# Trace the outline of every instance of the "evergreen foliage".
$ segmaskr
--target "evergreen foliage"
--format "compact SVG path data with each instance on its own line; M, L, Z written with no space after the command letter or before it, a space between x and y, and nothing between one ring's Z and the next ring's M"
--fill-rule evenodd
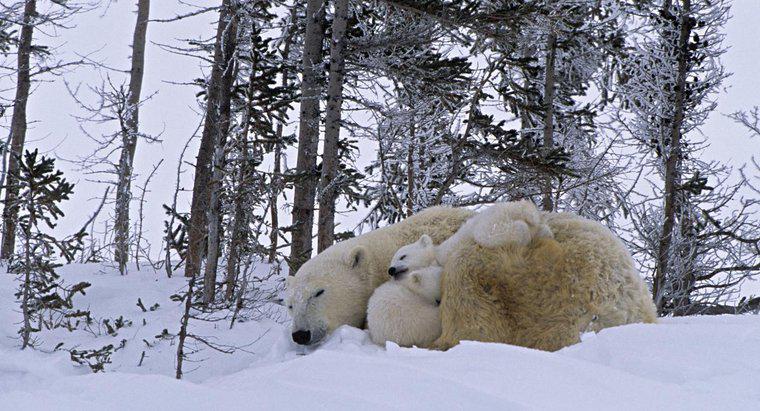
M59 204L69 199L75 186L65 179L62 172L55 169L55 160L42 156L36 150L32 152L26 151L19 161L18 195L16 199L19 210L18 233L22 246L9 262L9 271L18 275L20 283L18 291L15 295L19 301L23 315L23 325L19 332L22 340L22 349L34 344L32 334L43 329L51 329L65 326L71 329L71 319L80 316L81 312L74 311L72 298L78 293L83 293L90 283L82 282L69 286L65 285L55 270L62 265L55 260L56 248L63 246L55 242L54 238L43 230L55 228L55 222L64 215ZM81 248L81 234L72 243L64 243L63 247L71 248L72 244Z

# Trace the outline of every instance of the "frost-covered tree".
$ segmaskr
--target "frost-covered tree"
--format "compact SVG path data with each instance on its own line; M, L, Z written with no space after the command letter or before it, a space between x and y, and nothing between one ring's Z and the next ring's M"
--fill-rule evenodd
M368 187L365 196L372 210L369 217L372 226L376 226L380 221L395 222L430 206L450 201L452 187L446 183L452 173L457 174L452 166L454 147L458 134L457 114L462 104L469 67L463 59L450 59L438 53L434 53L424 56L420 53L421 60L404 62L411 66L417 64L437 65L437 70L427 71L428 78L419 81L428 81L442 87L459 85L460 89L455 95L449 95L451 105L447 104L446 97L432 98L416 84L417 79L405 78L397 79L396 97L379 113L375 139L378 146L377 159L366 171L375 176L376 184Z
M698 129L717 105L712 97L727 76L719 58L725 52L723 29L730 9L726 1L689 0L665 1L642 5L637 12L644 26L631 40L632 51L620 64L619 92L630 115L626 117L627 129L660 181L652 180L650 200L633 207L634 223L640 239L640 249L651 263L648 267L653 271L653 296L659 313L681 315L704 311L733 300L743 280L758 273L758 226L754 212L758 201L737 198L745 182L729 184L730 168L700 159L702 147L710 142L699 137Z
M133 35L131 63L128 91L125 108L125 116L121 133L121 151L116 169L117 173L117 180L114 231L114 258L122 274L126 273L126 265L129 259L129 238L130 218L129 213L132 196L131 184L134 172L133 167L137 143L139 136L139 110L141 101L142 83L145 64L145 51L150 5L150 0L137 0L137 18ZM141 244L134 244L139 248Z
M466 102L465 96L470 76L470 63L463 57L453 55L451 39L442 40L443 31L433 20L421 19L390 7L357 12L357 32L351 42L353 52L349 57L349 75L352 80L349 96L358 107L369 112L375 120L372 126L349 121L346 126L355 133L377 144L377 158L366 170L371 176L372 183L366 185L364 200L371 209L367 221L373 227L383 221L395 222L420 210L443 201L443 195L438 195L452 169L451 165L452 147L459 126L458 115ZM372 91L380 95L376 98L372 98ZM448 193L450 186L442 190Z
M614 177L623 170L610 147L614 144L597 122L602 103L594 100L594 92L607 87L603 82L604 69L610 58L621 51L626 3L617 1L556 1L534 0L477 2L464 0L419 2L385 1L380 2L428 25L427 32L451 44L469 49L457 53L479 56L469 60L480 69L473 72L460 107L456 108L450 141L454 141L448 175L443 177L445 190L432 197L439 201L448 195L448 201L464 205L524 198L529 198L551 210L574 211L591 218L612 221L619 204L619 186ZM468 186L464 193L452 196L443 192L464 185ZM406 41L417 38L406 32Z
M238 47L238 76L235 88L245 92L234 94L231 111L236 119L226 149L224 192L220 206L226 245L226 299L231 301L239 279L241 266L244 261L261 260L272 250L264 248L261 238L266 229L267 209L277 207L276 200L279 195L277 183L280 176L263 168L265 156L270 155L274 162L281 161L278 157L287 143L284 139L282 125L286 120L284 116L295 97L295 89L287 77L292 65L278 49L276 39L266 38L264 32L279 25L278 16L271 11L272 5L265 2L253 2L242 7ZM282 35L287 38L290 28L286 26Z
M615 200L619 187L613 177L621 172L612 156L609 139L596 122L601 106L593 95L606 87L601 81L605 62L620 51L624 34L623 19L625 9L619 1L537 1L514 2L519 12L512 26L516 33L513 41L495 42L494 48L503 69L498 89L509 110L520 119L519 138L529 150L541 152L544 157L553 156L558 148L566 153L568 173L549 174L539 179L526 179L515 185L508 197L530 197L546 210L572 211L593 219L609 218L617 207Z
M403 104L404 99L399 99L396 106L391 106L379 120L376 135L378 150L377 158L367 169L368 173L376 177L377 184L369 186L365 195L368 203L372 207L368 222L375 227L382 221L393 223L413 214L418 211L433 205L437 194L449 174L452 153L451 148L445 141L452 136L449 130L453 115L438 104L423 104L420 99L409 105Z
M324 52L326 0L308 0L306 5L305 26L301 67L300 104L298 135L298 148L296 172L297 178L293 183L294 191L291 227L291 248L288 262L292 275L306 261L312 256L312 238L316 192L319 176L317 169L317 157L319 142L320 107L323 85L323 60Z
M188 229L188 247L186 255L185 275L189 277L200 275L203 257L209 241L215 244L216 233L209 239L209 225L216 225L216 199L211 198L218 193L221 176L214 176L214 171L220 169L223 158L223 149L230 126L230 107L233 83L235 76L236 48L238 36L239 6L237 0L222 0L219 10L219 17L213 47L213 61L210 77L204 82L206 86L205 97L206 112L199 150L196 159L192 201Z
M107 125L113 127L114 131L100 135L92 135L82 126L83 132L91 139L95 146L91 153L81 157L78 161L79 166L91 181L115 186L114 195L113 241L108 243L112 252L113 259L122 275L126 273L130 255L135 255L135 265L141 248L140 240L139 219L136 225L137 230L132 230L130 211L133 200L133 183L137 176L134 169L134 162L138 142L153 143L160 141L157 136L139 132L139 107L145 103L145 99L141 99L147 31L150 4L149 0L140 0L137 4L137 14L132 43L132 52L128 79L116 81L108 73L107 78L100 86L88 85L86 90L91 97L80 91L80 86L70 92L84 113L76 118L83 124ZM104 67L98 67L103 70L111 70ZM146 186L150 179L145 179Z
M199 93L206 110L198 162L211 161L206 170L196 169L193 202L189 219L176 209L176 193L173 207L167 207L166 237L168 246L165 259L169 261L173 249L186 260L186 269L203 273L202 300L205 305L214 306L220 284L226 286L225 299L230 303L239 287L241 267L248 267L252 261L260 261L265 254L274 262L277 255L277 242L282 232L277 216L278 201L291 175L281 168L283 153L294 140L285 130L288 114L296 97L295 63L298 52L294 44L303 38L297 17L302 9L297 3L292 4L287 15L278 12L280 3L271 1L232 1L221 8L217 36L212 42L200 44L201 59L212 53L214 64L209 78L196 80L204 89ZM197 201L207 201L202 216L193 214ZM198 179L207 179L202 191L198 186ZM268 248L262 237L268 231L270 243ZM219 121L209 120L209 116L217 116ZM218 281L220 273L224 273L224 281Z

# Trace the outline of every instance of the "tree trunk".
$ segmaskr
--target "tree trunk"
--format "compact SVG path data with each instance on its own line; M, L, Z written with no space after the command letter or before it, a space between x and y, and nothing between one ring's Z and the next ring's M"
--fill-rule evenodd
M220 194L223 175L224 149L223 143L220 142L216 144L214 156L212 163L212 176L209 200L209 207L207 211L208 230L207 241L207 259L204 272L204 283L203 302L206 306L212 303L215 295L216 277L218 266L218 260L221 252L220 243Z
M547 39L545 76L543 100L544 110L543 144L545 154L547 154L553 149L554 143L554 111L555 77L555 63L557 43L557 39L555 31L550 27ZM555 206L552 197L552 183L551 178L547 176L544 182L544 186L542 204L542 209L546 211L553 211Z
M414 153L414 148L417 143L416 134L415 119L413 115L410 124L410 142L407 151L407 180L406 217L412 216L414 212L415 168ZM418 158L422 159L422 155L418 155ZM410 106L410 111L413 111L413 107Z
M207 212L210 206L210 186L212 178L212 161L217 145L223 141L222 135L226 135L229 125L230 90L233 82L232 64L234 56L237 22L236 7L232 5L232 0L223 0L218 23L214 51L214 62L208 86L204 127L196 163L190 219L188 226L188 247L186 259L185 275L189 277L195 276L199 273L208 231Z
M232 227L232 232L230 236L226 270L226 282L225 299L231 302L234 295L235 282L239 273L239 250L245 240L244 236L246 223L245 219L246 193L247 187L251 184L247 170L249 160L248 151L248 138L253 107L253 102L255 91L256 72L259 62L255 51L252 37L250 48L250 70L247 93L247 103L242 122L243 128L239 136L241 154L238 161L237 174L237 188L235 194Z
M144 68L146 38L149 16L150 0L138 0L137 19L133 36L131 65L129 87L125 120L125 128L122 132L122 149L118 166L118 178L116 194L114 256L122 276L126 271L126 267L129 257L129 231L130 219L129 212L132 195L131 186L134 158L138 136L139 120L139 108Z
M268 259L268 263L272 264L276 261L279 236L278 198L281 190L281 154L282 150L281 141L283 125L278 123L277 130L278 139L274 148L274 162L271 191L270 196L270 209L271 231L269 236L270 244Z
M244 241L243 230L243 224L245 224L244 194L245 188L244 184L248 180L245 171L246 164L248 160L247 155L247 148L244 139L243 148L243 156L240 160L240 164L238 170L238 189L236 195L232 226L232 232L230 236L226 270L226 279L225 300L232 301L234 294L235 283L239 273L239 263L240 255L239 251Z
M30 90L30 60L34 27L34 19L36 15L36 0L26 0L23 18L23 25L19 39L17 69L17 84L11 126L11 141L5 198L5 206L3 212L3 227L2 244L0 252L0 259L9 259L15 250L16 231L19 207L16 201L18 195L19 163L24 147L27 128L26 108Z
M274 164L272 176L272 186L270 192L270 218L271 222L270 243L268 261L271 265L276 261L279 236L278 198L282 190L281 159L283 145L282 140L284 129L284 121L279 119L276 130L276 140L274 148ZM296 17L297 9L294 5L291 9L291 23L285 41L282 54L284 60L289 59L291 46L295 34L297 30ZM288 70L284 69L281 75L281 86L284 90L289 84L289 74ZM282 118L284 118L287 110L283 109L281 113Z
M674 114L669 132L667 137L670 141L669 149L663 151L665 165L664 186L664 218L662 231L660 235L655 276L653 283L653 298L659 314L663 314L666 300L664 293L670 268L670 249L672 245L672 237L676 223L676 216L679 207L678 200L678 186L680 182L681 132L684 115L684 94L686 83L688 52L688 45L690 34L689 20L691 9L691 0L683 0L683 6L679 20L679 34L677 46L677 74L674 101ZM670 2L666 2L664 8L666 13L670 13ZM662 145L666 144L663 137Z
M232 87L237 76L237 66L235 62L236 37L237 29L237 19L233 19L228 29L233 34L229 43L225 42L223 46L229 61L227 69L223 76L223 83L224 87L221 91L221 97L219 115L219 121L216 132L214 156L212 160L211 169L212 177L209 186L209 206L207 212L207 260L204 272L204 292L203 302L207 305L214 301L218 266L218 262L221 255L221 237L222 233L221 226L221 195L225 163L225 148L229 131L231 108Z
M187 335L187 330L193 302L192 303L192 298L194 291L196 277L194 276L188 280L187 292L185 296L183 314L181 318L181 326L178 335L178 340L176 362L176 368L175 379L181 379L183 375L183 364L185 357L184 348Z
M222 220L221 205L221 199L226 159L226 146L229 130L231 111L231 88L237 76L237 66L234 62L228 67L230 82L222 92L222 104L220 112L220 122L215 144L214 158L212 160L212 176L209 188L209 207L207 211L207 259L204 272L204 304L209 304L213 302L215 295L218 263L222 250L222 236L223 232L221 226ZM229 28L236 31L238 27L234 24ZM233 54L236 44L231 47ZM224 74L226 79L228 74Z
M29 302L30 298L32 277L31 268L31 254L32 252L30 242L32 222L26 227L24 242L24 281L22 297L23 326L21 334L22 334L22 350L31 345L31 334L32 330L31 321L30 303Z
M290 274L294 275L303 263L310 258L312 250L312 237L316 186L318 181L316 165L319 136L321 81L322 49L324 37L324 22L326 2L322 0L307 0L306 31L303 53L298 151L296 172L298 177L294 185L294 201L292 214L291 251L289 260Z
M345 53L346 33L348 14L348 0L335 0L335 11L332 26L332 41L330 55L330 66L327 96L327 105L325 119L325 134L322 165L319 204L318 237L318 252L322 252L334 243L335 212L337 195L338 194L335 181L339 164L339 137L341 125L341 111L345 64Z
M698 258L693 247L686 247L686 249L679 249L679 254L678 258L686 263L684 269L680 270L679 277L670 282L672 286L672 303L674 316L684 315L689 309L694 302L692 299L692 291L696 284L696 274L692 263ZM677 207L680 215L679 228L681 239L691 243L694 243L699 241L694 232L694 228L698 222L693 219L689 208L689 204L681 204ZM680 199L685 202L685 198Z
M406 210L406 217L413 215L414 209L414 196L413 196L415 187L414 184L415 173L414 172L414 148L415 142L414 137L412 132L412 139L407 149L407 187ZM414 126L411 127L414 129Z

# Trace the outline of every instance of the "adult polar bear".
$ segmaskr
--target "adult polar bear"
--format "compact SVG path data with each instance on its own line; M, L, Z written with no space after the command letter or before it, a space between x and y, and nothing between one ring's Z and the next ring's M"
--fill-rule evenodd
M424 234L429 235L437 245L453 235L466 220L474 214L471 210L443 207L432 207L400 222L335 244L306 262L293 277L288 278L288 295L286 302L293 320L293 340L297 343L307 345L317 343L336 328L345 324L361 328L365 323L368 301L374 290L389 279L388 268L393 255L400 247L416 241Z
M635 270L631 257L619 239L602 225L571 214L549 214L544 217L555 238L539 238L527 245L510 244L485 248L468 238L452 251L443 271L441 308L442 335L430 348L446 349L465 339L492 342L499 342L547 350L555 350L579 341L580 332L630 323L655 321L654 309L645 287ZM368 300L375 288L390 278L387 273L389 262L397 249L416 240L423 234L429 234L437 245L452 235L474 212L465 209L432 207L401 222L334 245L305 263L288 282L287 304L293 318L293 341L306 345L317 343L337 327L345 324L360 327L364 324Z

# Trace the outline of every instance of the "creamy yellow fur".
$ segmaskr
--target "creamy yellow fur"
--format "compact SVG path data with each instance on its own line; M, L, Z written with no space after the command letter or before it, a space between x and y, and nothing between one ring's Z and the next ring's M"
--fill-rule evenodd
M441 307L442 335L430 348L448 349L462 340L498 342L551 351L579 342L580 333L635 322L656 322L655 310L644 284L636 272L631 257L620 240L602 225L571 214L546 214L543 219L553 233L553 238L539 236L526 246L512 243L487 249L471 239L463 241L451 254L443 271Z
M541 237L552 237L552 233L546 224L544 215L531 201L523 200L521 201L497 203L480 210L476 215L471 218L452 236L439 245L436 249L436 257L439 265L445 265L450 255L459 247L459 243L466 239L471 239L481 246L491 248L511 244L527 246L533 239Z
M368 300L375 289L390 279L387 271L393 255L400 247L416 241L424 234L429 235L435 244L439 244L455 233L464 222L475 213L469 210L446 207L432 207L400 222L333 245L304 264L292 279L288 279L286 303L293 319L293 331L310 331L312 338L311 345L318 342L340 325L346 324L361 328L365 321ZM316 294L319 290L325 290L317 298Z
M530 243L512 242L486 247L469 236L452 249L443 270L441 307L442 335L430 348L448 349L462 340L499 342L546 350L555 350L579 341L580 333L630 323L656 321L654 306L626 248L618 238L602 225L571 214L544 214L540 221L551 230L551 235L534 235ZM347 324L361 328L366 318L367 303L373 291L389 279L387 269L393 255L402 246L416 241L423 234L429 234L437 245L449 237L474 213L464 209L434 207L398 223L334 245L306 263L289 282L287 302L292 308L293 330L308 330L312 336L311 344L318 342L340 325Z

